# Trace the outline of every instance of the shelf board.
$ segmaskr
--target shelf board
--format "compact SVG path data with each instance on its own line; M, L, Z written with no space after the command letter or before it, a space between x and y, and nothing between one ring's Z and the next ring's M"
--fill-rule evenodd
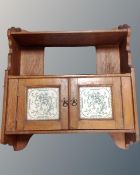
M64 133L62 134L77 133L135 133L135 130L133 129L129 130L125 129L124 131L124 129L120 130L116 129L117 130L113 129L115 130L109 129L111 130L107 129L109 130L105 129L98 129L92 130L86 129L88 130L83 129L82 131L82 129L80 130L76 129L78 130L74 129L76 130L72 129L74 130L47 130L49 131L45 130L46 131L42 130L37 130L39 131L35 130L31 131L32 130L28 131L6 131L6 134L10 135L15 134L57 134Z
M128 33L127 29L118 29L116 30L111 30L91 31L73 31L47 32L30 32L26 31L18 32L11 32L11 34L10 34L14 39L20 46L41 47L66 47L85 46L93 46L106 45L110 45L119 44L123 39L127 37L127 33Z
M121 74L117 73L115 74L83 74L77 75L79 74L75 75L77 74L73 75L72 74L70 75L23 75L15 76L9 75L8 78L11 79L26 79L41 78L91 78L106 77L129 77L132 75L129 73Z

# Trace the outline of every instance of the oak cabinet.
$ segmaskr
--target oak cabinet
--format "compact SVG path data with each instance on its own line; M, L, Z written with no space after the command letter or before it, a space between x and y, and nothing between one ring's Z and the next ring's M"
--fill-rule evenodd
M112 138L117 146L124 149L128 147L129 144L137 142L139 139L139 132L137 111L135 79L135 71L131 64L130 39L130 35L131 31L129 25L123 25L110 30L96 31L79 31L57 32L30 32L17 28L12 28L8 30L8 37L10 50L8 56L8 67L5 73L3 111L1 133L1 143L12 145L15 150L22 150L27 144L33 134L65 133L102 132L109 134ZM66 75L44 75L44 48L47 47L71 47L94 46L96 50L96 74Z

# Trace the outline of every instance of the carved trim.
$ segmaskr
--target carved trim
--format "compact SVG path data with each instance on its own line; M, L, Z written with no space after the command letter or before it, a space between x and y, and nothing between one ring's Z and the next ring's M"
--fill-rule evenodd
M127 29L131 27L127 24L121 24L123 25L119 25L118 28L119 29Z
M12 32L21 32L26 30L23 30L20 28L11 27L11 28L7 30L8 42L9 46L8 61L8 75L17 75L19 74L20 66L20 51L19 47L14 39L11 35Z
M32 134L28 135L17 135L16 137L16 141L13 146L14 150L15 151L19 151L24 149L27 145L32 135Z
M129 25L125 24L118 26L118 29L127 29L128 33L127 36L126 41L125 45L126 44L125 48L128 54L128 64L131 68L132 65L130 64L132 64L131 55L130 43L131 39L131 27Z
M7 32L8 40L9 48L8 61L8 70L10 70L11 66L11 59L13 51L12 47L13 49L13 44L11 36L12 31L13 32L19 32L22 30L19 28L12 27L8 29Z
M128 149L130 145L134 144L136 141L136 134L134 133L111 133L110 135L116 146L120 148L121 149Z
M122 41L120 44L120 53L121 69L121 73L127 73L129 72L130 74L131 70L130 68L132 67L132 60L130 47L131 31L131 27L129 25L125 24L122 25L120 25L119 24L118 29L122 30L124 30L122 29L127 30L127 35Z
M125 142L125 134L123 133L111 133L110 135L116 146L120 148L121 149L126 149L127 148Z

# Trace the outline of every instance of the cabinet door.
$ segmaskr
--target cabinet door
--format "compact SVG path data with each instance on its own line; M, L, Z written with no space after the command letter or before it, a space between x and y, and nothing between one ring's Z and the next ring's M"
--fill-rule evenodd
M93 78L72 78L70 82L70 97L71 101L70 110L70 128L73 129L122 129L123 127L122 101L121 98L121 81L120 77L97 77Z
M44 78L40 79L19 79L18 92L17 123L17 129L18 131L31 130L56 130L67 129L68 127L68 107L64 105L63 104L63 99L67 99L68 97L68 83L67 79L61 78L48 78L42 79Z

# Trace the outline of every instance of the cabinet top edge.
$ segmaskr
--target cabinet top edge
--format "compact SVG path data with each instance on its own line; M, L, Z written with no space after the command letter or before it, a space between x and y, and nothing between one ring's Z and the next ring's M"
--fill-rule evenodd
M95 74L97 75L93 74L85 74L77 75L79 74L75 75L41 75L43 76L37 75L25 75L15 76L9 75L8 78L11 79L27 79L34 78L32 79L37 78L94 78L105 77L103 78L108 77L108 78L111 77L130 77L131 75L130 73L126 73L124 74L101 74L103 75Z
M25 47L62 47L91 46L112 45L118 45L129 36L130 36L131 30L131 29L128 25L124 24L126 25L121 25L115 28L110 29L88 30L78 30L58 31L30 31L24 30L20 28L11 27L7 32L8 37L9 41L11 44L10 46L16 42L17 45Z
M103 31L105 30L99 31L80 31L54 32L28 32L24 31L18 32L13 32L11 31L9 35L8 34L9 39L14 39L18 45L23 46L27 46L34 47L38 46L39 47L66 47L85 46L91 46L110 45L117 45L121 43L128 35L128 30L124 29L120 29L118 30L111 30Z
M54 31L56 30L52 31L17 31L19 32L15 31L11 31L11 33L9 34L14 35L25 35L36 34L34 35L43 34L41 35L50 34L55 34L53 35L58 34L89 34L104 33L115 33L113 34L118 33L126 33L129 31L126 29L114 29L110 30L80 30L82 31L78 30L62 31Z

